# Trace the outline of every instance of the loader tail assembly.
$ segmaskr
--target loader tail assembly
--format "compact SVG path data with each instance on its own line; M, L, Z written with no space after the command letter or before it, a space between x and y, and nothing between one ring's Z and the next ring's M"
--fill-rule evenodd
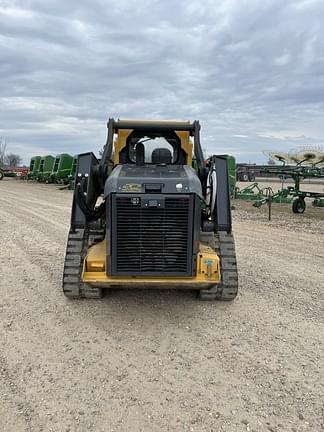
M108 134L101 160L97 159L93 153L80 154L77 159L75 171L75 188L72 206L71 225L68 237L63 278L63 291L68 298L100 298L105 290L113 288L172 288L196 290L200 298L206 300L234 300L238 290L238 279L231 217L228 166L228 156L212 156L205 162L200 143L200 122L156 121L131 121L110 119L108 123Z

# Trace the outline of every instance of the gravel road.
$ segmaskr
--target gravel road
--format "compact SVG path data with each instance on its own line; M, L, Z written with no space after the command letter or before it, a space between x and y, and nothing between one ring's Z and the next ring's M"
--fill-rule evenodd
M271 222L267 222L266 209L253 209L250 203L235 202L234 225L240 276L240 294L233 304L199 302L191 291L110 291L103 300L68 301L61 292L61 276L70 215L71 191L58 191L55 186L35 184L5 178L0 184L0 344L0 432L38 431L77 432L90 431L256 431L324 431L324 271L324 208L301 215L293 215L287 206L277 206Z

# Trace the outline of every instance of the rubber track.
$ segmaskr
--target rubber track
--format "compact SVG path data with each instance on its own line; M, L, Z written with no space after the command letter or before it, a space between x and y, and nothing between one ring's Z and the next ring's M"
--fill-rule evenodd
M201 241L211 247L217 253L220 258L221 268L221 283L207 290L199 290L199 297L203 300L216 300L229 301L234 300L238 292L238 278L236 256L234 239L232 233L222 232L215 233L211 232L201 232Z
M104 231L99 229L95 230L89 230L80 229L69 232L66 251L63 276L63 291L66 297L73 299L82 298L89 298L98 299L102 297L103 293L101 288L96 288L81 281L81 277L84 260L89 246L102 240L104 236Z

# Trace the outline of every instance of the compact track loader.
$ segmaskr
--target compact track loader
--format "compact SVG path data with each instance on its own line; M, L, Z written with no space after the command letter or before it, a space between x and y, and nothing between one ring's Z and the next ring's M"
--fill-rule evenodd
M110 119L108 123L108 134L101 160L97 160L93 153L79 154L77 162L70 231L68 236L63 279L63 291L68 298L101 298L104 289L133 287L144 288L175 288L196 290L202 300L234 300L238 290L238 280L234 242L232 232L228 168L226 156L212 156L205 162L200 143L200 122L132 121Z

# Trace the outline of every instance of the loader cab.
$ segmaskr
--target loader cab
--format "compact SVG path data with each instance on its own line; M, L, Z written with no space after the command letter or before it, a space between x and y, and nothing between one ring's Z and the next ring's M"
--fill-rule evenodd
M114 154L113 159L114 165L123 164L150 165L187 165L191 166L192 160L193 144L188 131L149 131L135 128L134 130L122 129L115 131L115 137L113 145L114 149Z

